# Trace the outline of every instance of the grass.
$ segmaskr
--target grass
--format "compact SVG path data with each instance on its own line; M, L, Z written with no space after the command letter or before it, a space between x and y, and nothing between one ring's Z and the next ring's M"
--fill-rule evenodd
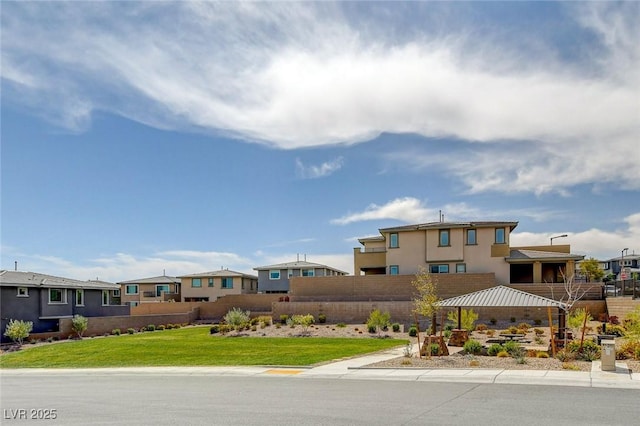
M125 335L49 344L31 348L27 345L21 350L0 356L0 368L86 368L154 366L221 366L244 365L279 365L304 366L346 357L369 353L406 344L406 340L387 339L339 338L275 338L210 336L208 327L189 327L179 329L149 332L131 335Z

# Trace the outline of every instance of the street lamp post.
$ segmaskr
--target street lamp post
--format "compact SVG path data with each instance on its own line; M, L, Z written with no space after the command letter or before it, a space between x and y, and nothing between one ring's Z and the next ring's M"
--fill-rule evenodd
M553 245L553 240L557 238L561 238L568 237L568 235L567 234L563 234L561 235L555 236L550 238L550 245Z

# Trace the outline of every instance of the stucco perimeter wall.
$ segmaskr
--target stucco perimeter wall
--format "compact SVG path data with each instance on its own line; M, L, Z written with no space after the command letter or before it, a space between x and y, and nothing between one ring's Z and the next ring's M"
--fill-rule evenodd
M230 310L234 308L238 308L249 311L253 314L260 313L270 313L272 308L272 304L280 299L284 294L246 294L242 295L228 295L218 299L214 302L205 302L200 305L200 320L209 320L220 319Z
M176 314L141 315L127 316L90 317L88 323L88 327L84 335L86 337L110 334L115 329L120 329L122 334L127 333L127 328L133 328L138 329L152 324L156 326L171 324L190 324L195 322L199 316L198 307L189 312ZM71 318L64 318L59 321L60 330L59 337L64 338L75 333L72 332L72 322Z
M305 277L292 277L290 281L290 290L289 294L291 302L327 301L410 301L414 292L411 282L416 279L415 275L363 275L361 276ZM496 285L494 273L466 274L460 274L434 274L430 276L437 282L439 296L443 299L492 287Z
M368 302L274 302L273 307L273 317L276 321L282 315L302 315L311 314L317 319L319 314L326 315L327 323L333 324L341 322L356 324L365 323L372 311L377 309L383 312L389 312L391 316L391 321L407 325L415 322L413 314L413 304L409 301L383 302L384 301ZM510 322L513 317L516 323L525 322L532 323L536 320L540 320L542 326L546 326L548 322L548 313L546 308L536 308L519 307L515 308L470 308L479 315L477 323L489 324L491 319L502 322ZM592 316L597 319L599 314L606 312L606 306L604 301L580 301L574 306L578 308L587 307ZM556 323L558 316L558 308L551 308L552 320ZM444 309L440 312L446 321L447 313L456 309ZM421 327L424 327L424 319L420 319Z
M131 308L131 316L146 315L182 314L189 312L203 305L206 302L167 302L165 303L143 303L137 306Z

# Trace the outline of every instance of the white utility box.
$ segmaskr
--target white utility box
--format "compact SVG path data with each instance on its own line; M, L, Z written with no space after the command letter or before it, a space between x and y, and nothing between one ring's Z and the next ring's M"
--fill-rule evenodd
M601 340L601 371L615 371L616 369L615 360L616 362L615 340Z

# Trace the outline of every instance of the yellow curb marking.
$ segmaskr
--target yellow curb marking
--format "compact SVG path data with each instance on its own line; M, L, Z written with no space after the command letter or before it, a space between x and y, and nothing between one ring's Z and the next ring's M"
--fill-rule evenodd
M271 369L264 372L267 374L273 374L294 375L299 374L304 370L285 370Z

